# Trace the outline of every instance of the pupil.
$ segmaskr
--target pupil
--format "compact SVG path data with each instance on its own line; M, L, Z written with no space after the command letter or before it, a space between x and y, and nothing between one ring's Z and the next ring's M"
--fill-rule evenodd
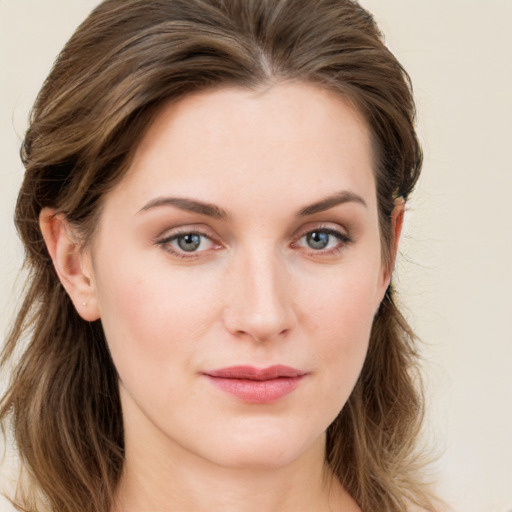
M312 232L307 235L307 241L309 246L314 249L321 249L325 248L328 244L329 240L329 236L327 233L319 232Z
M181 249L185 251L190 252L195 251L200 245L201 240L199 235L195 234L187 234L178 238L178 244Z

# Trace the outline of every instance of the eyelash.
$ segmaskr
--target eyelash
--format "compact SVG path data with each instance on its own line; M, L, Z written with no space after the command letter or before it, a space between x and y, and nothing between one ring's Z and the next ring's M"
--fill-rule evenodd
M292 242L291 247L299 247L299 242L306 237L315 233L321 233L336 238L338 242L335 247L325 250L302 247L311 256L334 256L341 252L345 247L353 242L352 236L330 227L318 226L304 232ZM215 246L214 250L222 247L220 243L215 241L211 236L204 232L196 230L182 230L155 242L156 244L162 246L164 250L173 256L182 259L190 260L202 257L203 251L186 251L173 248L172 243L187 235L192 236L197 236L208 240Z
M300 240L314 233L321 233L337 239L338 243L332 248L325 250L318 250L310 248L304 248L310 256L334 256L338 254L347 246L354 242L350 235L336 229L325 226L318 226L303 233L291 246L297 246Z
M178 258L189 260L195 259L201 257L203 251L186 252L186 251L173 248L172 243L188 235L191 236L197 236L210 241L216 248L220 248L222 246L209 235L203 232L196 230L187 230L185 229L175 233L160 240L156 241L157 245L162 246L165 251Z

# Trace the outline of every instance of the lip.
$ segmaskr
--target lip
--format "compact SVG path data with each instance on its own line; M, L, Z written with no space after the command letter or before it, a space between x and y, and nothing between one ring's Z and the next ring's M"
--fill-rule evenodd
M281 365L276 365L261 369L250 366L235 366L204 372L203 375L215 386L221 390L236 397L245 402L257 404L272 403L277 401L295 390L307 373L289 366Z

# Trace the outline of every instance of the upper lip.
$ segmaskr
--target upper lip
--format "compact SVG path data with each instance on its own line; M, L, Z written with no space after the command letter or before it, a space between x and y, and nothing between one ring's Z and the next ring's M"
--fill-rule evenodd
M292 367L283 365L275 365L265 368L260 369L252 366L234 366L203 372L207 375L211 377L231 379L244 379L249 380L262 381L288 377L289 378L302 376L308 373Z

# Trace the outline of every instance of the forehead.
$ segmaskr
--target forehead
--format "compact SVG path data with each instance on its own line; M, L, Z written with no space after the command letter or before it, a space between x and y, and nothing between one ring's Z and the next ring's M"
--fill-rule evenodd
M296 83L275 85L254 90L235 88L224 88L194 94L164 106L158 114L136 150L130 169L118 188L120 192L131 195L131 200L137 205L152 198L156 193L189 196L211 202L240 199L244 201L273 196L276 202L285 195L292 197L299 203L307 203L312 199L310 194L328 195L333 193L333 188L349 189L365 197L366 203L373 203L375 194L370 136L365 123L349 102L339 95L311 84Z

